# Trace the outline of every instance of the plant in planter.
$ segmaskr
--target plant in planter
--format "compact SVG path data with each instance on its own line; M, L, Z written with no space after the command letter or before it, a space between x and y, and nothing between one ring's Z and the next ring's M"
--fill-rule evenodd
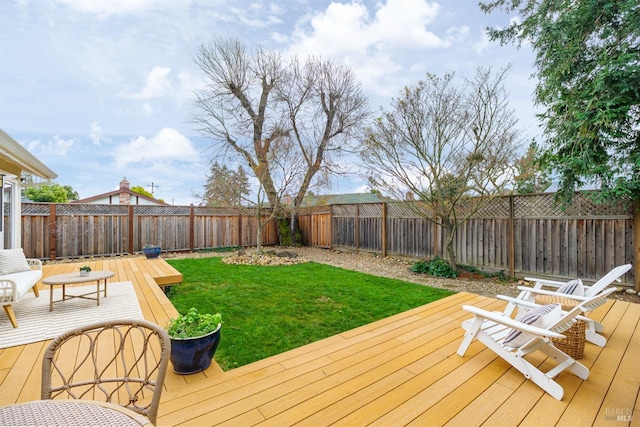
M161 251L161 246L159 245L149 244L145 244L143 247L143 252L146 258L157 258L159 255Z
M81 277L82 276L88 276L91 270L92 269L88 266L83 266L79 268Z
M166 329L171 339L171 354L170 359L174 372L181 374L189 374L199 372L209 367L219 343L222 323L222 317L220 313L212 314L201 314L193 307L184 315L179 315L175 319L170 319Z

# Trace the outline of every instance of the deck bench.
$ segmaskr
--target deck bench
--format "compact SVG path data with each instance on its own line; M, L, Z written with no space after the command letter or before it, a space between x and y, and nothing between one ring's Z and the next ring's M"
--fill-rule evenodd
M42 262L38 259L26 259L22 249L2 249L0 252L0 301L13 327L17 329L18 325L12 305L18 302L31 288L37 298L39 294L37 285L42 277Z

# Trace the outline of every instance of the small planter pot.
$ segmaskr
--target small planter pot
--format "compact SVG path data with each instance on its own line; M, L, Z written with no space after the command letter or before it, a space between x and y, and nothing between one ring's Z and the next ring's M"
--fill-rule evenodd
M174 372L178 374L193 374L205 370L210 366L215 353L219 344L221 335L221 324L219 324L216 330L209 334L198 337L181 339L175 338L171 338L171 352L170 359Z
M160 255L161 249L162 248L159 247L155 248L143 248L143 252L146 258L156 258Z
M81 277L85 277L89 276L90 272L85 270L80 270L80 275Z

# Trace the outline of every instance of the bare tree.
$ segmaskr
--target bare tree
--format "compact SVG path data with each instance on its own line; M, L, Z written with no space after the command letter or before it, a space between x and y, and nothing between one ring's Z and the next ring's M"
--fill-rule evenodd
M473 79L456 86L453 73L440 77L429 74L425 80L412 87L406 87L399 98L393 100L390 111L384 112L365 132L365 139L360 155L370 169L372 185L402 200L408 191L419 197L419 202L406 202L427 219L441 224L446 233L447 258L453 267L457 268L455 251L453 246L455 230L485 203L500 193L508 183L512 182L514 153L521 136L516 128L517 120L508 105L506 92L503 85L508 69L501 70L495 75L489 70L479 68Z
M200 132L212 138L218 156L229 156L245 163L262 185L265 195L277 218L287 218L281 197L283 193L293 194L293 212L297 211L307 190L320 178L337 171L338 159L347 147L351 137L367 114L367 101L351 69L312 57L302 64L297 58L287 59L276 52L260 48L250 49L235 38L222 38L200 47L195 61L208 79L207 87L196 94L197 113L192 118ZM273 158L286 165L284 176L276 177L272 168ZM290 232L279 226L281 241Z

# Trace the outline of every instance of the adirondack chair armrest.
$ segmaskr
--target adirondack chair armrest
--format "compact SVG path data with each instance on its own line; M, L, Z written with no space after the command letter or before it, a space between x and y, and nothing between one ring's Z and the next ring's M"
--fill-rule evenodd
M560 294L557 292L548 290L532 288L524 286L518 286L518 290L530 292L535 294L553 296L558 296L579 301L584 301L590 299L589 297L580 296L569 294Z
M476 317L484 319L507 326L538 337L555 338L563 339L566 338L564 335L542 328L520 322L504 315L491 312L472 306L464 305L463 309L475 315Z
M496 297L505 301L514 303L519 306L534 309L541 306L533 302L525 301L517 299L518 298L502 295L497 295ZM592 320L587 317L579 314L576 318L577 320L588 321ZM565 314L568 311L562 310Z
M540 305L533 302L517 298L498 294L495 298L500 299L509 302L521 307L530 308L536 308L540 306Z
M535 282L535 287L534 285L533 289L539 289L543 286L546 286L556 288L560 288L560 287L565 285L567 283L565 282L557 281L539 278L529 277L525 277L524 280L527 281L531 282ZM531 287L527 287L527 289L532 289Z

